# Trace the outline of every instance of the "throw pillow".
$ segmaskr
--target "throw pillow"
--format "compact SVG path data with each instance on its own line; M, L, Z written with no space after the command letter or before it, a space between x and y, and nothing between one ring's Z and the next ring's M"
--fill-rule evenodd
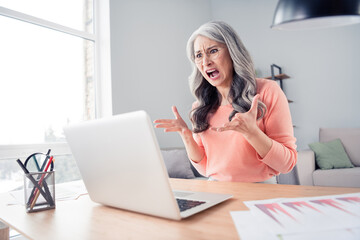
M188 179L195 178L194 172L193 172L191 168L191 164L184 149L175 149L171 150L163 150L161 151L163 156L164 161L170 178L181 178Z
M309 147L315 152L315 160L318 166L322 169L348 168L353 168L354 166L351 162L344 148L340 139L335 139L335 140L328 142L323 142L325 143L318 142L310 144L309 143Z

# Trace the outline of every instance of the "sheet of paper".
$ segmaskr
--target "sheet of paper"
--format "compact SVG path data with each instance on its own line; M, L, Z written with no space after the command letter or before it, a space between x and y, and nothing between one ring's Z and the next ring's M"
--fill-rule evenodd
M259 227L259 223L254 216L255 215L252 215L250 211L232 211L234 212L230 212L239 236L241 240L252 240L256 239L269 240L281 240L281 238L275 234L269 232Z
M300 198L282 198L243 202L249 207L250 211L238 211L230 212L236 228L239 235L242 240L253 239L278 240L302 240L335 239L360 240L360 193L348 194L316 197Z
M78 198L82 195L87 194L87 191L85 186L82 180L77 180L79 181L75 181L64 183L57 185L56 184L55 196L56 200L60 201L67 200L73 200Z
M331 240L344 240L342 239L351 240L359 240L360 238L360 228L354 228L352 229L344 229L332 230L320 232L313 232L301 233L287 234L281 235L281 239L284 240L318 240L322 239Z
M74 200L78 198L82 195L87 194L87 191L85 186L82 180L77 180L79 181L74 181L65 183L57 184L55 186L55 197L56 201L59 201ZM24 195L24 191L23 189L21 190L13 191L9 193L13 198L13 200L9 202L8 201L8 205L24 205L25 199ZM42 198L41 194L38 198Z
M234 211L230 213L231 215L238 233L241 240L252 240L256 239L269 240L317 240L321 239L334 240L360 240L360 228L346 229L341 229L325 231L320 231L307 232L288 234L275 234L269 231L260 224L260 223L250 211Z
M360 193L353 194L347 194L316 197L300 198L274 199L243 202L249 208L251 213L259 220L261 225L266 227L268 232L275 234L288 234L309 232L334 230L339 229L355 228L360 227Z

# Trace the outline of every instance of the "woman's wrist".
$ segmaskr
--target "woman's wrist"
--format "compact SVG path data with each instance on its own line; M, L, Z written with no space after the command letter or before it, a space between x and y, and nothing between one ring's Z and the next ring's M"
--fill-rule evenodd
M247 140L253 147L259 155L263 158L265 157L270 150L272 146L272 140L262 131L259 128L251 134L244 136Z
M263 133L260 128L257 127L253 129L253 130L246 133L243 133L243 135L245 138L246 139L249 141L251 141L255 139L259 138L259 135L260 137Z
M180 133L181 137L185 140L189 140L193 138L192 134L193 134L191 130L187 128L184 128Z
M192 161L196 163L199 163L204 157L205 153L197 144L193 136L193 132L190 129L186 128L181 131L181 136L187 152L188 158Z

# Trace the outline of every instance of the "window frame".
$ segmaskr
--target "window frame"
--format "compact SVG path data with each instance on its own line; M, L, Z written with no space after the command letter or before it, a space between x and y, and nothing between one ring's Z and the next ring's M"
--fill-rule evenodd
M100 118L112 115L112 102L111 79L111 66L110 43L110 17L109 0L94 0L93 4L94 22L94 33L88 33L84 31L81 31L23 13L6 8L0 6L0 15L43 27L92 41L94 42L94 70L95 92L95 118ZM71 154L71 150L66 142L49 142L51 143L29 144L0 145L0 160L19 158L23 158L35 152L47 152L48 149L52 149L52 153L55 155L62 155Z

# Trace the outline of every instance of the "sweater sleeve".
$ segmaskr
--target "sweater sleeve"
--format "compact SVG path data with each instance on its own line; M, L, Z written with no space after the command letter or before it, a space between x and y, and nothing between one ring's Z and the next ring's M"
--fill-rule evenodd
M258 155L258 159L279 173L287 173L291 171L296 164L297 160L296 142L296 138L294 137L292 121L288 102L286 96L276 82L270 82L267 87L263 89L262 100L267 107L267 112L262 120L264 124L264 131L267 136L272 139L273 143L271 149L263 159Z

